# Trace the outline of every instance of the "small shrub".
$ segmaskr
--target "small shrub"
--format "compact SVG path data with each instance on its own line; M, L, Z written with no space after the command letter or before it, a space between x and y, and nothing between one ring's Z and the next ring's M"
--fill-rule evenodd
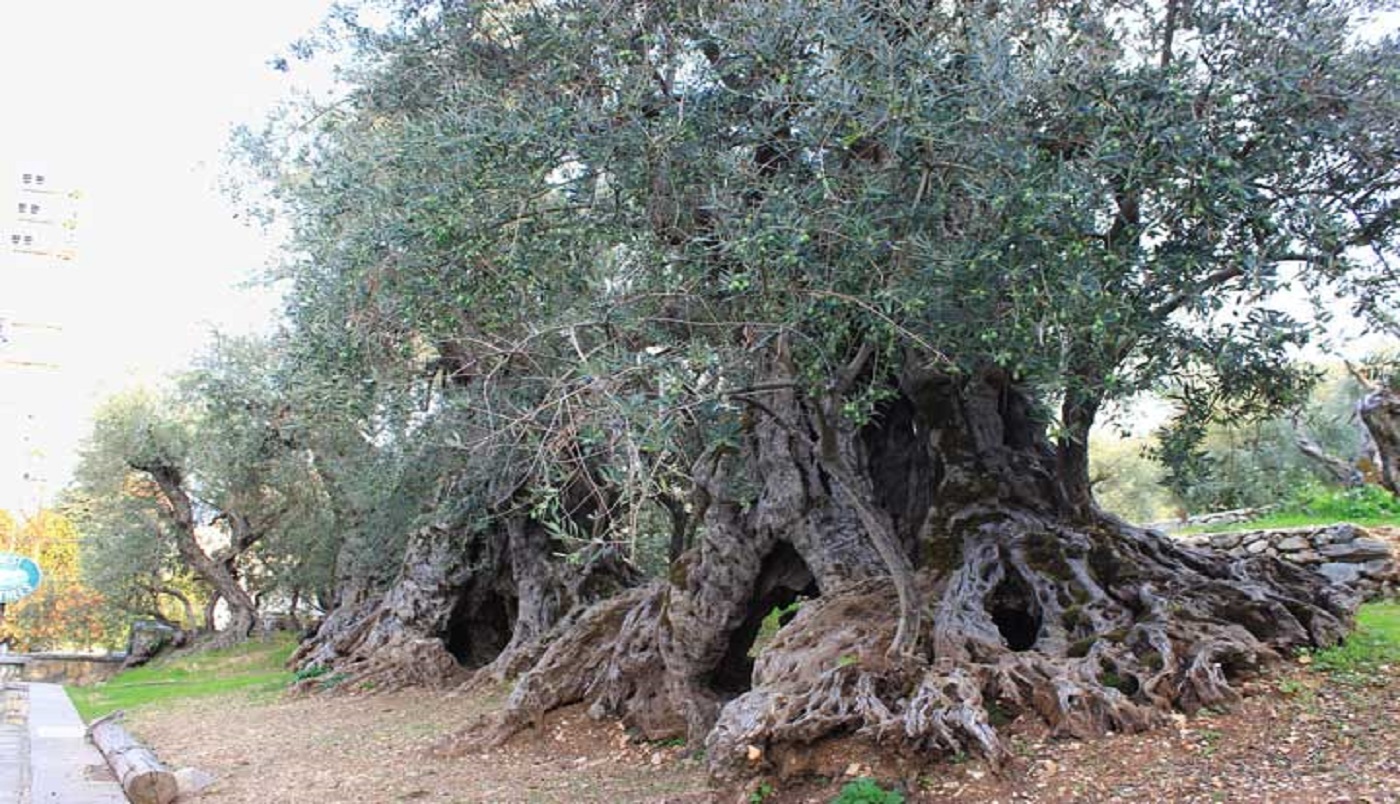
M857 780L846 784L831 804L904 804L905 800L903 795L895 791L885 789L873 780L867 778Z
M328 690L334 688L350 678L350 675L346 673L337 673L320 678L318 683L321 690Z
M1316 702L1316 695L1312 688L1305 682L1295 679L1282 679L1277 684L1277 688L1280 694L1298 702L1308 709L1313 708Z
M1223 735L1219 730L1213 729L1204 729L1199 732L1200 738L1201 752L1204 757L1212 757L1218 750Z
M312 665L300 669L295 672L293 676L293 682L299 682L308 679L321 677L329 672L329 667L324 665Z
M775 793L775 788L770 784L766 782L762 782L758 786L748 797L749 804L763 804L764 801Z

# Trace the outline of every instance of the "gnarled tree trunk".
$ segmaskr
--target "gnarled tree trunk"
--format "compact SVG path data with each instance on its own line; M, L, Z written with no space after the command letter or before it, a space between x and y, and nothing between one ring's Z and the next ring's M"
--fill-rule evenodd
M832 435L843 465L856 472L867 495L862 502L843 492L816 451L822 412L794 390L767 391L739 449L703 464L696 477L708 500L697 546L675 563L669 580L612 598L563 622L537 663L523 675L495 730L474 727L443 747L455 751L506 738L554 707L586 701L595 715L616 715L651 740L684 734L704 746L717 776L802 770L812 741L854 735L896 750L1007 754L993 720L1003 717L1039 717L1057 733L1081 736L1151 726L1173 708L1189 711L1234 700L1230 682L1295 649L1333 644L1345 631L1352 601L1312 574L1268 558L1238 560L1186 548L1095 511L1064 489L1057 455L1029 398L997 372L959 378L910 371L868 426L840 428ZM913 655L890 653L901 609L886 562L873 545L865 504L872 504L914 569L922 623Z
M156 483L165 501L165 516L174 533L177 550L183 563L211 588L211 601L206 613L207 625L213 631L213 605L220 597L229 608L230 622L215 640L215 644L227 644L244 640L250 635L257 621L257 608L252 598L239 582L233 565L237 554L211 557L198 542L193 505L184 487L182 474L174 467L162 464L132 466L137 470L147 472Z
M356 605L338 607L289 661L300 668L321 667L349 675L348 687L372 685L379 689L415 685L442 687L477 678L499 680L516 674L533 662L543 648L543 638L566 613L636 582L636 572L607 547L589 551L578 566L558 567L557 549L547 531L535 521L509 516L483 529L427 527L411 536L397 579L385 593Z

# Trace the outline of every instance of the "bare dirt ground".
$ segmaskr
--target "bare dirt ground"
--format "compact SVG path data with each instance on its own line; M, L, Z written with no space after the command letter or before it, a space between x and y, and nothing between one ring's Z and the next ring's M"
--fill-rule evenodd
M159 713L133 713L128 724L173 768L191 766L212 773L218 781L202 793L199 801L256 804L377 804L381 802L676 802L708 802L710 797L701 764L681 758L681 748L632 743L617 723L597 723L576 710L552 714L542 731L527 735L498 751L449 759L431 755L435 743L501 702L498 694L467 696L417 690L377 695L304 697L259 703L216 698L175 705Z
M578 709L551 715L543 728L489 754L444 759L429 754L434 742L500 703L500 692L467 696L411 691L381 695L300 698L259 703L207 700L133 716L131 725L172 767L193 766L213 773L218 780L200 800L268 804L413 801L583 803L588 802L751 802L752 789L711 793L701 763L684 757L684 747L632 743L617 723L593 723ZM829 803L848 776L869 773L904 792L908 802L1400 802L1400 666L1348 684L1296 664L1275 677L1245 684L1246 699L1232 713L1206 713L1152 733L1114 736L1088 743L1049 740L1028 725L1016 731L1017 761L999 775L978 761L948 761L920 766L847 746L829 746L819 760L831 778L813 782L774 782L764 804Z

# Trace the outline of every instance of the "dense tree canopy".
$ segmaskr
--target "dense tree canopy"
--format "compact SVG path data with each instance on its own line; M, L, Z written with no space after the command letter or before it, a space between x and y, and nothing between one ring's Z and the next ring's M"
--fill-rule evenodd
M1081 480L1084 428L1102 402L1172 379L1197 409L1249 410L1290 399L1300 387L1285 350L1308 337L1304 325L1268 301L1280 288L1375 282L1393 247L1396 103L1393 41L1359 41L1353 32L1365 4L1272 2L955 5L908 3L581 3L405 4L387 32L354 27L361 52L349 97L299 127L301 139L276 129L255 148L298 229L289 314L299 349L329 372L384 378L393 397L429 363L470 396L493 457L538 469L534 451L564 448L559 433L599 431L597 449L695 457L686 438L700 421L710 444L743 409L732 395L755 384L755 348L784 338L803 386L821 392L859 354L878 369L915 363L963 374L997 367L1054 404L1068 480ZM860 419L882 391L877 382L843 389L842 414Z

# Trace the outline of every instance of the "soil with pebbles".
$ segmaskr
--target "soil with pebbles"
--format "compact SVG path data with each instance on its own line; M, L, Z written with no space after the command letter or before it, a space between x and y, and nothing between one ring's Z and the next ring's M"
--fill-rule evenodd
M978 761L944 763L897 782L909 802L1133 802L1296 802L1300 803L1400 802L1400 666L1385 668L1375 676L1343 682L1296 664L1276 676L1243 685L1244 699L1229 712L1207 712L1194 717L1177 716L1170 727L1140 734L1112 735L1095 741L1053 740L1026 726L1012 740L1017 756L1012 766L998 774ZM775 804L829 802L839 788L838 782L785 791L769 800ZM879 761L863 765L854 762L843 774L881 776Z
M216 782L200 794L197 801L257 804L378 804L385 802L566 802L576 804L632 802L709 802L711 797L701 763L681 757L682 748L632 742L616 722L594 722L577 709L551 713L541 730L523 736L500 750L464 757L444 758L433 755L434 744L500 703L500 695L459 696L419 689L378 695L303 697L260 703L221 698L172 705L159 712L132 712L127 723L172 769L189 765L214 774Z
M431 749L439 740L501 703L502 693L459 695L413 690L379 695L295 698L269 702L217 699L174 705L160 712L132 713L130 724L172 767L193 766L211 772L218 779L199 799L207 802L310 803L428 801L473 802L674 802L749 802L753 787L716 793L709 789L702 763L686 757L684 747L633 742L616 722L593 722L577 707L549 715L543 726L490 753L449 758L434 756ZM1144 734L1116 735L1090 742L1051 740L1029 724L1011 723L1017 759L999 774L979 761L946 761L920 767L849 744L827 744L817 765L832 770L828 779L772 782L764 804L828 803L850 777L870 774L903 791L908 802L1400 802L1400 667L1390 667L1366 679L1340 680L1295 663L1273 677L1244 684L1245 699L1232 711L1177 718L1172 727Z

